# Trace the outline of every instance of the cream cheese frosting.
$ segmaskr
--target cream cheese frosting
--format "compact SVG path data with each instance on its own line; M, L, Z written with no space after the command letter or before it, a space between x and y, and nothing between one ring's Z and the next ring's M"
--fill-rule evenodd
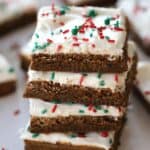
M150 1L148 0L120 0L118 3L118 5L123 11L129 19L130 22L133 27L133 31L134 29L138 35L139 36L142 38L145 43L149 44L150 42L150 18L149 20L150 16Z
M61 103L55 100L56 101L50 102L45 102L41 100L33 99L29 99L30 101L30 114L31 116L42 117L46 117L50 118L62 116L64 117L73 116L112 116L116 119L118 119L118 117L122 117L125 111L126 110L122 107L118 107L102 105L96 106L96 107L91 105L87 106L81 104L69 103Z
M18 17L26 12L27 12L38 9L38 6L36 1L34 0L0 0L0 24L5 22L13 18L16 18L16 16Z
M114 131L108 132L92 132L84 134L85 133L58 133L40 134L32 133L27 130L25 130L22 135L21 138L24 140L34 141L38 142L54 144L60 143L61 144L70 144L74 146L88 146L93 147L104 148L105 150L109 150L111 147L114 141L114 137L115 133Z
M128 71L127 71L123 73L102 73L104 74L98 73L83 73L85 74L80 73L66 72L62 72L42 71L38 71L32 70L30 69L28 73L29 77L29 81L51 81L54 83L64 84L69 85L78 85L86 87L97 88L97 89L108 88L112 90L113 92L118 91L123 91L125 88L125 84L128 72L129 71L131 67L133 62L133 58L135 54L136 47L133 42L129 42L128 47L128 55L130 59L128 61Z
M16 74L14 69L8 62L4 56L0 54L0 83L11 81L17 80L16 79Z
M137 76L137 83L136 85L137 87L145 98L145 100L147 100L150 104L150 63L148 62L139 62L138 66L138 70L136 71L138 71Z
M38 15L38 21L36 29L34 34L31 40L28 44L27 54L40 53L47 53L51 55L58 53L70 54L74 53L79 54L85 54L104 55L108 54L110 57L114 59L114 56L123 56L123 48L125 44L126 38L126 26L125 19L120 10L116 9L110 9L94 7L80 7L54 6L49 7L43 7L40 11Z

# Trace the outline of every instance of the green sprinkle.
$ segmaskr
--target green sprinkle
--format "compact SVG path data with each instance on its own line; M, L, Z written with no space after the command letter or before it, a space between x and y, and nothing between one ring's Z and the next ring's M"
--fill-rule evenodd
M105 37L108 41L110 38L109 36L105 36Z
M39 34L35 33L37 34L35 34L36 38L39 38Z
M113 140L111 139L109 139L109 143L112 144L113 142Z
M110 18L106 18L104 21L105 25L109 25L110 23Z
M63 15L67 12L63 9L61 11L60 9L60 14Z
M77 35L79 29L76 27L74 28L73 28L71 32L72 32L72 35Z
M51 32L51 35L54 35L54 32Z
M87 76L89 74L85 73L82 73L83 76Z
M53 80L54 80L55 76L55 72L52 72L51 75L50 79Z
M62 102L59 100L52 100L49 102L56 104L60 104Z
M10 73L16 72L14 71L16 70L12 67L10 67L8 71Z
M104 111L104 113L108 113L109 112L106 108Z
M87 16L90 17L94 18L95 16L96 18L97 14L95 10L93 9L89 11Z
M84 110L79 110L79 113L84 113Z
M97 110L101 110L103 108L100 106L96 106L96 108Z
M74 134L70 134L69 137L72 138L78 137Z
M119 21L115 21L117 22L113 25L118 28L119 26Z
M102 74L103 73L98 73L97 77L100 78L101 78Z
M93 37L93 33L90 33L90 37Z
M100 86L104 86L105 85L105 81L103 80L102 80L99 82Z
M41 112L41 114L43 114L47 113L47 109L43 109Z
M73 105L75 103L70 101L65 104L69 105Z
M39 136L41 134L35 133L33 135L32 133L32 138L35 138Z

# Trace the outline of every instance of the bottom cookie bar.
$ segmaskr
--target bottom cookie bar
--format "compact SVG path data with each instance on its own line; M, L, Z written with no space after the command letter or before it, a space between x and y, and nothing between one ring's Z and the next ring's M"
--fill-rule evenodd
M24 140L25 144L25 150L117 150L118 145L119 143L119 139L121 131L119 132L112 131L110 132L105 131L101 132L92 132L84 134L85 133L58 133L42 134L32 133L27 130L23 133L23 134L21 138Z

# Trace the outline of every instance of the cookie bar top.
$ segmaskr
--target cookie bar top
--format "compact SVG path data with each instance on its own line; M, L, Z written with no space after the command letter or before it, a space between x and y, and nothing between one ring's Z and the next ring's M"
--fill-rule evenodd
M149 20L150 16L150 1L148 0L131 0L133 1L127 0L120 0L118 4L119 7L122 8L123 12L126 14L129 19L130 22L133 27L133 30L135 30L136 34L142 38L145 44L150 44L150 18ZM138 21L139 20L141 21Z
M148 103L150 104L150 63L146 62L139 62L138 67L137 80L137 84L136 86L143 96Z
M16 81L16 74L14 69L8 62L3 55L0 54L0 83L11 81Z
M123 56L123 48L125 47L126 35L126 23L125 19L120 10L116 9L110 9L94 7L78 7L56 6L48 7L43 7L40 11L38 15L38 21L36 30L34 34L30 43L29 44L33 53L47 53L51 55L59 53L70 54L84 54L105 55L109 55L111 60L111 56Z
M54 100L50 102L45 102L41 100L30 99L30 115L34 116L43 117L48 117L52 118L55 117L59 117L64 116L62 117L75 116L111 116L116 118L117 119L118 117L122 117L125 111L125 108L121 107L116 107L112 106L102 105L95 106L91 105L87 106L82 104L76 104L71 102L69 103L62 103L56 100Z
M73 146L87 146L91 147L104 148L104 150L109 150L111 147L114 141L115 132L114 131L108 132L102 132L96 133L98 132L85 133L87 134L81 133L56 133L44 134L40 134L32 133L27 130L23 132L22 139L26 141L35 141L44 143L57 144L57 143L62 144L71 144Z
M62 72L57 72L49 71L45 72L41 71L29 70L28 74L29 76L29 81L51 81L54 83L59 83L60 85L64 84L65 85L77 85L85 87L89 87L97 89L103 89L107 88L111 89L112 92L123 91L125 90L126 86L126 81L128 73L130 70L133 64L133 59L135 55L136 46L131 42L129 42L128 47L128 53L129 57L128 64L128 71L127 71L123 73L80 73Z
M31 9L32 12L32 10L36 10L37 8L37 3L33 0L0 0L0 24L5 22L13 18L14 16L16 19L16 15L20 16L21 15L26 12L28 13Z

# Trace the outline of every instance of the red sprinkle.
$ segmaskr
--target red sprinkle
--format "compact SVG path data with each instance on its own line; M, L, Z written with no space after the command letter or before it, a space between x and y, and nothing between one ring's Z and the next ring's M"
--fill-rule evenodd
M115 27L114 26L114 30L117 31L124 31L124 29L123 28Z
M83 38L82 40L86 42L90 41L89 40L88 38Z
M92 47L95 48L97 46L94 44L92 44Z
M117 83L118 81L118 74L115 74L114 78Z
M64 29L63 34L65 34L69 32L69 29L65 30Z
M110 40L109 38L108 42L111 43L115 43L115 40Z
M85 138L86 137L85 133L78 133L78 136L81 138Z
M60 22L60 25L64 26L64 22Z
M43 13L42 16L48 16L50 14L48 13Z
M58 45L57 50L58 53L63 47L62 45Z
M144 91L145 96L146 95L150 95L150 91Z
M52 109L53 110L51 110L53 114L55 112L57 108L57 104L55 104Z
M18 109L16 109L13 113L14 116L18 116L20 114L20 110Z
M78 41L78 38L75 36L72 37L74 41Z
M6 150L3 146L1 149L2 150Z
M64 37L64 39L67 39L67 37Z
M50 39L47 39L48 44L49 43L50 43L54 42Z
M93 105L89 105L88 108L89 112L90 111L93 109Z
M85 76L81 76L79 83L79 85L83 85L82 84L85 78Z
M104 131L99 134L103 137L108 137L109 133L108 135L108 132Z
M79 46L81 44L77 43L73 43L72 46Z

